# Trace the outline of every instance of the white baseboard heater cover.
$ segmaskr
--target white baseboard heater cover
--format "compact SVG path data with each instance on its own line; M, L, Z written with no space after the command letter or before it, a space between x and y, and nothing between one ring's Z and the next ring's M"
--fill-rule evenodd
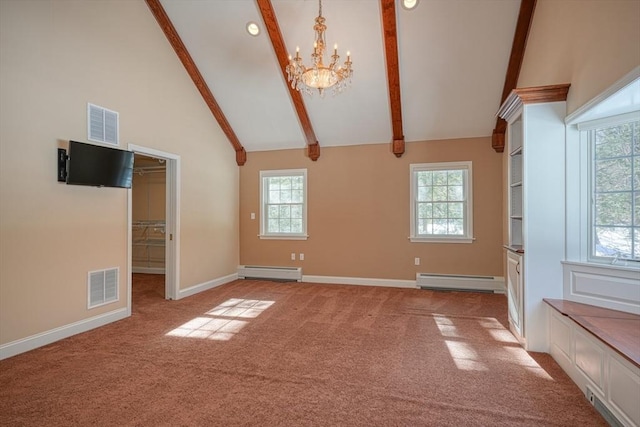
M427 273L417 273L416 278L417 287L424 289L462 291L489 292L500 293L504 293L504 280L502 277L488 276L464 275L454 275Z
M268 279L283 280L296 281L300 282L302 279L302 269L299 267L286 267L260 266L242 265L238 267L238 277L241 279L246 279L250 278L255 279Z

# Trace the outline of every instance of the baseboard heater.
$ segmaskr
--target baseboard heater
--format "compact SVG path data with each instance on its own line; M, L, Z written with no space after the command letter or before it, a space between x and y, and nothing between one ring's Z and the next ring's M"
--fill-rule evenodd
M589 401L595 408L603 417L611 427L625 427L618 419L600 399L599 397L595 395L591 389L588 386L587 389L586 396Z
M302 269L299 267L286 267L260 266L242 265L238 267L238 277L241 279L266 279L271 280L294 281L300 282L302 279Z
M416 278L417 287L423 289L438 290L461 291L485 292L496 293L504 293L504 281L503 277L467 275L455 275L424 273L417 273Z

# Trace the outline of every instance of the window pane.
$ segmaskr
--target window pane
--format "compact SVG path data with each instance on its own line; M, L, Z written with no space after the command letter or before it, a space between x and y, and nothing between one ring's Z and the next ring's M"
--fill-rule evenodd
M282 219L286 218L290 218L291 215L290 210L290 206L286 205L281 205L279 208L279 217Z
M433 171L433 185L447 185L447 171Z
M292 205L290 208L291 218L302 218L303 210L303 209L302 205Z
M463 187L461 186L449 186L448 189L448 200L453 201L459 201L463 200Z
M430 219L420 219L418 223L418 234L423 235L425 235L432 234L433 230L433 221Z
M448 230L448 221L445 219L435 219L437 220L433 220L433 233L431 234L439 234L446 235Z
M446 201L447 199L447 187L445 186L434 186L433 189L433 200L436 201Z
M279 226L280 232L287 233L291 232L291 219L287 218L281 218L279 221Z
M271 177L267 179L269 191L275 190L279 190L280 188L280 177Z
M640 226L640 191L637 191L634 193L635 203L635 208L633 225L637 227ZM640 190L640 186L639 189Z
M302 225L302 219L292 219L291 222L291 232L294 233L301 233L303 232Z
M280 185L282 190L290 190L292 186L291 177L282 177L281 180Z
M434 203L433 206L433 217L436 218L447 218L447 203Z
M449 219L448 224L448 234L453 235L463 235L464 231L463 226L463 220L461 219Z
M632 180L634 189L636 190L640 190L640 147L637 155L638 156L634 158L633 163L633 178Z
M268 222L268 230L266 230L270 233L278 233L279 231L279 223L278 219L269 219Z
M276 206L270 205L268 208L268 218L278 218L279 214L279 208L276 204Z
M448 184L451 185L462 185L463 183L463 171L461 170L458 170L454 171L448 171Z
M280 203L280 191L269 191L269 195L268 196L269 198L268 203Z
M291 177L291 188L293 189L297 189L302 190L303 188L303 177L301 176L294 176L296 177Z
M418 201L431 201L432 199L432 187L418 187Z
M613 193L597 194L595 200L595 221L596 225L631 225L631 192L626 192L624 193Z
M293 190L291 193L291 200L289 200L293 203L303 203L303 190Z
M419 203L418 206L418 218L432 218L433 216L433 204L431 203Z
M464 207L463 203L449 203L448 206L448 218L459 219L457 218L462 219L463 217L463 207Z
M432 184L432 172L430 171L420 171L422 172L417 172L418 182L418 186L431 186Z
M631 188L631 158L619 158L608 160L596 161L595 183L596 185L595 192L630 190Z
M631 255L631 228L627 227L595 227L595 256L629 258Z
M640 228L634 228L634 259L636 260L640 260Z
M627 123L622 125L606 128L596 130L596 159L608 158L631 155L632 129L632 123Z

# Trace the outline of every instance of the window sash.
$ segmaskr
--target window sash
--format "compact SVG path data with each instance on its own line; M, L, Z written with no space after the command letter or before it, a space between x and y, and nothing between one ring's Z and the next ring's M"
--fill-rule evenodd
M471 201L471 162L453 162L449 163L411 164L411 231L410 238L414 241L432 241L443 240L450 241L472 239L471 226L472 222Z
M306 203L306 169L294 170L260 171L261 199L261 230L260 237L279 237L283 238L306 237L307 223L306 218L307 214Z
M618 119L609 121L601 120L598 125L587 130L590 163L588 192L590 196L589 211L589 219L588 260L594 262L617 262L617 260L640 263L640 166L640 125L637 119L622 121ZM626 152L624 140L609 142L600 142L598 132L602 132L606 129L614 129L631 123L631 133ZM606 146L603 144L617 144L608 147L611 153L605 153ZM624 173L625 168L629 170L628 174Z

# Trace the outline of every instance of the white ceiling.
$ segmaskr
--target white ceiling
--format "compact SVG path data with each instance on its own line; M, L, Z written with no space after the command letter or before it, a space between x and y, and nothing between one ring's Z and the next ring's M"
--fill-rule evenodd
M407 142L437 139L489 136L494 129L521 0L421 0L414 10L404 10L396 0L396 8L404 136ZM256 151L305 147L305 139L275 54L255 0L161 0L161 3L241 143L247 151ZM336 42L343 61L350 50L354 69L353 85L335 97L328 92L324 98L303 96L320 147L392 142L392 135L380 0L323 0L323 14L327 23L326 40L330 48ZM292 54L298 45L305 64L309 64L314 37L313 24L318 12L318 0L271 0L285 44ZM262 30L258 37L249 36L245 28L249 21L256 21Z

